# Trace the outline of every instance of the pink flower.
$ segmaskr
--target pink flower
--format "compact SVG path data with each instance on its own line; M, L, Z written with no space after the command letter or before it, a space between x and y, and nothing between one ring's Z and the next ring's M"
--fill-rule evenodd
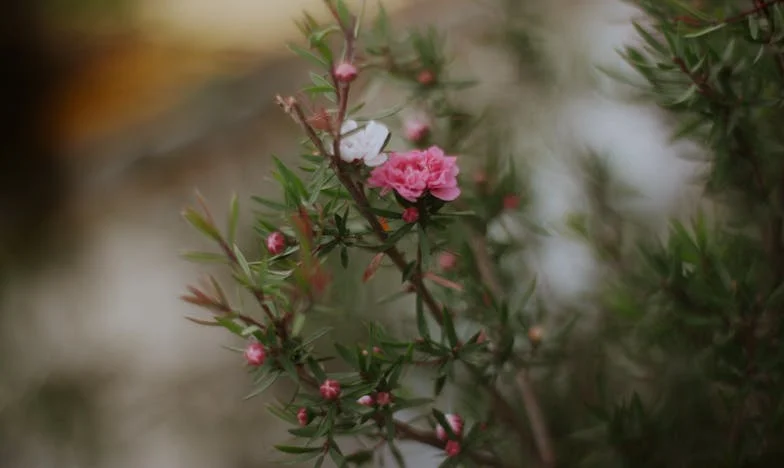
M428 123L422 119L412 119L406 121L404 125L404 133L406 138L411 141L416 143L424 139L430 133L430 127Z
M520 203L520 198L516 195L508 195L503 198L503 206L504 210L511 211L515 210L519 207Z
M355 80L358 74L358 70L353 64L346 62L342 62L335 68L334 73L338 81L345 83L349 83Z
M416 222L419 218L419 210L414 207L409 207L404 210L402 214L402 219L407 223L412 223Z
M328 379L320 386L320 392L323 398L327 400L337 400L340 396L341 392L341 388L340 383L334 380Z
M299 424L303 427L307 426L309 422L309 418L308 411L306 408L303 407L298 410L297 415L297 419Z
M282 253L285 248L286 244L286 240L284 235L281 232L277 231L272 233L267 237L266 242L267 249L271 255L276 255Z
M446 414L445 417L449 425L452 432L458 438L462 436L462 432L464 423L462 417L456 414ZM447 439L448 435L445 429L444 429L440 424L436 426L436 434L438 439L442 441Z
M432 71L428 70L423 70L419 72L417 77L417 81L421 84L426 86L431 84L435 82L436 76Z
M257 342L251 342L246 348L244 352L245 359L249 365L254 366L262 366L266 358L266 351L263 345Z
M449 440L446 444L444 449L448 457L452 457L456 456L460 453L461 449L460 443L456 441Z
M453 269L457 264L457 257L454 253L447 251L440 253L438 260L438 265L442 270L447 271Z
M376 403L380 406L384 406L390 404L392 400L392 397L390 393L386 392L379 392L376 397Z
M374 346L372 349L374 354L381 354L382 352L381 348L377 346Z
M368 395L364 395L357 400L357 403L364 406L368 406L368 407L372 406L376 403L375 402L372 396Z
M404 153L391 153L387 162L381 166L374 169L368 181L370 186L382 189L382 195L392 190L396 191L400 196L409 201L414 202L427 192L444 201L453 201L460 195L457 179L459 171L456 161L456 157L446 156L440 148L433 146L425 150L414 150Z

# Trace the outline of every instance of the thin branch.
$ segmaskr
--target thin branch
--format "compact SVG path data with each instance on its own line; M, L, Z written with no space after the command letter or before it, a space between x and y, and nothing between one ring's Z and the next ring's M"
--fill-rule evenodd
M529 378L528 370L525 366L518 373L515 380L523 400L539 454L544 467L551 468L556 465L554 452L546 422L539 402ZM482 282L495 297L502 297L504 292L501 284L494 272L493 264L489 257L485 238L474 231L470 239L470 246L476 262ZM502 403L509 406L494 386L492 386L494 400L496 404Z

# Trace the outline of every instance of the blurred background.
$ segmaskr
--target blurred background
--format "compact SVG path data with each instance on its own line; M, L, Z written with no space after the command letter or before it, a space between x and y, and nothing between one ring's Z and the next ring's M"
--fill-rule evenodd
M243 401L250 385L239 357L219 347L232 344L228 335L195 326L182 318L195 310L178 299L186 284L195 282L206 269L179 259L181 250L206 247L199 236L184 224L179 213L199 189L220 220L234 191L245 201L252 194L270 193L268 160L273 153L285 158L297 142L295 128L273 103L274 94L292 92L307 79L305 66L284 48L285 41L299 39L293 21L307 8L317 17L324 12L319 0L16 0L0 6L0 53L4 65L0 80L0 368L0 468L238 468L267 466L276 456L270 444L286 440L259 400ZM445 27L462 28L461 18L470 18L479 6L471 2L450 2L449 15L438 0L385 0L385 6L404 25L434 21ZM252 252L257 242L248 228L240 239Z

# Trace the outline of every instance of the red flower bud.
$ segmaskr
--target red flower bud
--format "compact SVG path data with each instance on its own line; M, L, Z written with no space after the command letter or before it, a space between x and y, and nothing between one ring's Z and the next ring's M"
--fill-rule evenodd
M516 195L506 195L503 200L503 209L509 211L513 211L519 208L520 204L520 197Z
M422 85L426 86L430 85L434 83L436 79L434 72L427 70L421 70L417 76L417 82Z
M390 404L392 400L392 397L390 393L386 392L379 392L376 397L376 403L380 406L384 406Z
M459 442L450 440L446 444L444 449L448 457L453 457L458 455L461 451L461 447Z
M375 402L372 396L368 395L364 395L357 400L357 403L364 406L368 406L368 407L372 406L376 403Z
M320 386L320 392L323 398L327 400L336 400L340 397L341 393L341 388L340 383L334 380L328 379Z
M266 351L263 345L257 342L252 342L247 346L245 350L244 355L248 364L252 366L262 366L266 358Z
M343 62L336 67L334 71L335 76L338 81L345 83L349 83L355 80L358 75L358 71L356 67L352 64L347 62Z
M447 251L440 253L438 260L438 264L441 270L446 271L450 270L456 267L457 263L457 257L454 253Z
M409 207L404 210L402 216L403 221L407 223L412 223L416 222L419 218L419 212L417 208L413 207Z
M309 417L308 410L303 407L298 410L297 415L297 419L300 426L304 427L308 425L309 421Z
M416 143L421 141L428 135L430 131L430 127L427 122L419 120L410 120L405 123L404 128L404 133L406 138L410 141Z
M281 232L277 231L272 233L267 237L266 242L266 247L270 254L275 255L282 253L285 248L286 244L286 240L284 235Z

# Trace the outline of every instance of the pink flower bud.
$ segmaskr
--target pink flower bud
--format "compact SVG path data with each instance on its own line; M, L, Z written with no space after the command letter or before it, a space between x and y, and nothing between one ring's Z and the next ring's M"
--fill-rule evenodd
M353 64L346 62L342 62L335 68L334 73L338 81L345 83L349 83L355 80L358 74L358 70Z
M425 86L431 85L435 82L436 78L435 74L429 70L421 70L417 76L417 82Z
M444 449L448 457L453 457L458 455L461 451L461 447L459 442L450 440L446 444Z
M341 392L341 388L340 383L334 380L328 379L320 386L320 392L323 398L327 400L337 400L340 396Z
M297 415L297 419L300 426L304 427L308 425L309 421L309 417L308 410L303 407L298 410Z
M454 253L447 251L441 253L438 257L438 265L443 271L447 271L452 269L456 267L457 263L457 257Z
M385 406L391 403L392 399L392 397L390 393L386 392L379 392L376 397L376 403L380 406Z
M286 244L286 240L284 235L281 232L277 231L268 235L266 242L267 249L271 255L277 255L282 253L285 248Z
M456 414L445 414L445 418L449 425L452 432L457 438L461 437L464 423L462 417ZM439 440L445 440L449 437L446 431L440 424L436 426L436 435Z
M508 195L503 198L503 209L509 211L513 211L520 207L520 197L516 195Z
M412 223L416 222L419 218L419 212L417 208L413 207L409 207L404 210L402 214L402 219L407 223Z
M408 140L416 143L421 141L428 135L430 131L430 127L428 123L422 120L416 119L411 119L413 120L406 121L404 125L404 132L405 136Z
M369 407L374 405L375 403L373 397L369 395L365 395L361 397L357 400L358 404Z
M377 346L374 346L372 349L374 354L381 354L382 352L381 348Z
M252 342L247 346L245 350L244 355L248 364L252 366L262 366L266 358L266 353L265 349L262 344L256 342Z

